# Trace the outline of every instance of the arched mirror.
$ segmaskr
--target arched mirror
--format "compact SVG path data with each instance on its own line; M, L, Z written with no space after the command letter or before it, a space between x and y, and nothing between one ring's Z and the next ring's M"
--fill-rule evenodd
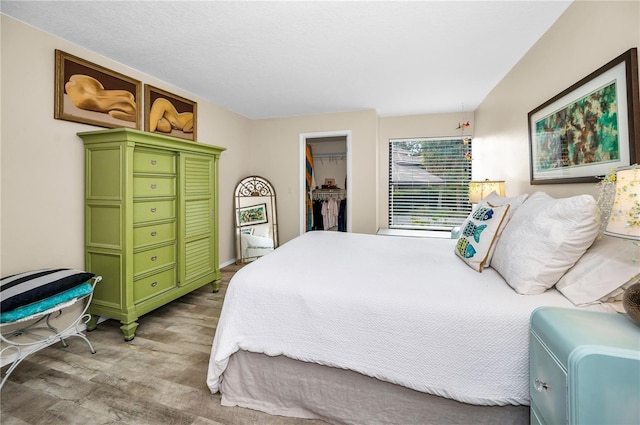
M259 176L250 176L241 180L236 187L235 194L236 250L236 262L240 264L252 261L273 251L278 245L278 234L275 190L269 181Z

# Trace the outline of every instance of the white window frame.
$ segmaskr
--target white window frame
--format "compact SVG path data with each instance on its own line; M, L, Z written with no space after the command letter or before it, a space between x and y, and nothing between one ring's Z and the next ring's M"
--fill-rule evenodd
M426 231L444 231L449 232L454 228L461 225L473 208L468 199L468 189L472 174L471 150L472 140L466 136L453 136L449 137L398 139L389 139L389 186L388 223L389 229L409 231L417 230ZM438 145L448 141L456 142L456 154L454 158ZM430 152L433 156L431 164L425 162L421 152ZM408 192L416 191L415 198L408 194L402 195L402 191ZM434 143L433 149L420 149L430 143ZM409 149L403 149L402 144L409 146L414 145ZM415 208L415 204L422 205ZM450 159L450 163L445 162Z

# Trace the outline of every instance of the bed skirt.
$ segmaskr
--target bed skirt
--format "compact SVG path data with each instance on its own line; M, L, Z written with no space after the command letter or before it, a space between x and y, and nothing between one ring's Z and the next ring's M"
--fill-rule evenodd
M273 357L246 351L238 351L230 357L229 363L222 377L220 388L222 405L243 407L261 411L274 415L323 420L333 424L396 424L400 425L419 424L529 424L529 406L477 406L423 393L348 370L334 368L295 360L282 356Z

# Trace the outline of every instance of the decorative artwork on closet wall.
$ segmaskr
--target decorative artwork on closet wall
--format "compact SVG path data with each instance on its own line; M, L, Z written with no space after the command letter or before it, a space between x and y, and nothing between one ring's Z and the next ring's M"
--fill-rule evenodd
M62 51L55 49L55 58L54 118L110 128L128 127L140 130L142 126L140 102L142 98L142 82Z
M267 223L268 219L266 209L266 202L261 204L246 207L238 208L238 217L237 217L239 226L249 226L258 224Z
M145 85L145 131L196 141L197 103L195 102L150 85Z
M627 166L640 161L640 108L639 101L637 49L633 48L587 76L529 113L530 171L531 184L595 182L602 176L619 166Z

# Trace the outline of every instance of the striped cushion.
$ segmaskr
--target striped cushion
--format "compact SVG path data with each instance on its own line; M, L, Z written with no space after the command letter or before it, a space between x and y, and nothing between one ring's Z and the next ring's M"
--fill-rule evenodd
M89 294L93 291L93 286L89 283L82 283L72 288L42 300L19 307L9 311L2 311L0 314L0 323L7 323L17 321L39 313L45 314L64 307L63 303L71 304L71 301Z
M0 310L4 311L8 311L24 305L39 301L64 291L82 283L86 282L92 278L94 274L82 271L70 269L46 269L27 272L5 277L0 280Z

